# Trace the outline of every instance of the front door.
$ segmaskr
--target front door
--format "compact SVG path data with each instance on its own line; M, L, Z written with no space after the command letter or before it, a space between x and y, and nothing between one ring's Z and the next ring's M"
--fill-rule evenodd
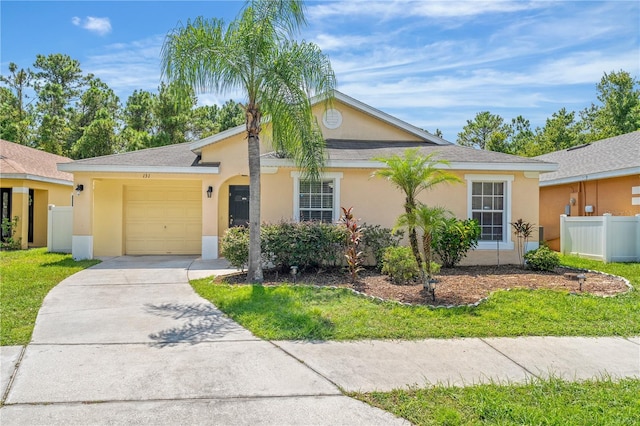
M229 185L229 227L240 226L248 226L249 220L249 186L245 185Z

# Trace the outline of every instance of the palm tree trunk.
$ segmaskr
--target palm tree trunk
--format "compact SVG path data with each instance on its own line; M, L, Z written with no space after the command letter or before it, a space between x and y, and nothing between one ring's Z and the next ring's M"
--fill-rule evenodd
M260 234L261 216L260 208L261 200L260 155L259 135L260 131L260 111L253 105L247 107L248 156L250 183L249 216L249 229L250 237L247 282L252 283L263 283L263 274L261 262L261 238Z
M422 261L418 244L417 234L415 225L409 225L409 240L411 249L414 256L419 267L422 268ZM408 199L407 198L405 205L405 211L408 217L415 214L415 203Z

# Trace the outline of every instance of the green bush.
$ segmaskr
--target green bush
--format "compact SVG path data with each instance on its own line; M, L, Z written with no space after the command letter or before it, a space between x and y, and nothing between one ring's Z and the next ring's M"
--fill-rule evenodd
M22 245L22 238L15 239L15 236L19 220L19 216L15 216L12 221L7 218L3 218L0 227L2 231L2 235L5 237L0 240L0 248L7 250L20 250Z
M326 265L337 265L343 262L343 257L347 236L347 231L345 227L319 222L282 222L277 224L262 225L261 232L262 242L261 246L265 264L269 264L286 273L293 265L298 266L300 271L310 268Z
M558 254L545 245L541 245L538 249L527 252L524 257L527 267L528 267L534 270L543 271L551 271L558 267L560 263L560 260Z
M393 281L398 284L404 284L419 277L420 273L420 270L412 251L410 247L402 246L393 247L389 247L384 251L382 273L390 276Z
M444 268L451 268L458 264L467 254L468 251L477 247L478 240L481 234L481 230L477 222L473 219L461 220L455 218L445 219L444 227L440 231L435 233L432 242L432 247L441 261Z
M383 258L385 250L389 247L397 247L403 235L402 231L394 233L392 229L382 227L379 225L370 226L365 223L362 230L362 242L363 250L367 259L372 259L375 267L379 270L381 270L383 265Z
M221 255L233 266L238 269L244 269L244 268L248 261L249 247L249 229L244 227L234 227L227 230L226 234L222 237L220 242L221 248Z

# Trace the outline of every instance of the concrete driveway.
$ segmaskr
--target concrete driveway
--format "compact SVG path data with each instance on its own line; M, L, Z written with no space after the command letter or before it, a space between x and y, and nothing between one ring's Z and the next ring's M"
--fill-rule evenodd
M53 289L46 298L37 319L32 341L24 350L2 350L3 377L13 377L4 395L6 404L0 409L0 422L4 425L67 424L183 424L403 424L403 420L342 395L335 384L270 342L261 340L226 317L214 306L194 293L188 282L187 272L194 259L190 257L145 256L114 258L69 277ZM17 372L5 367L8 360L17 363Z

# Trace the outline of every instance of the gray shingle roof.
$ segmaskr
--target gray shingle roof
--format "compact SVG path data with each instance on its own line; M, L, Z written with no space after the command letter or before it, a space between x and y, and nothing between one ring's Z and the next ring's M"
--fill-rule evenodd
M33 176L60 181L65 181L72 182L74 178L72 174L57 170L57 163L65 163L73 161L68 158L0 139L0 175L5 178L12 176L16 177L20 176L27 177Z
M544 164L543 161L496 152L476 149L453 144L443 145L427 142L399 141L368 141L346 140L327 140L327 152L330 160L361 160L370 161L377 157L385 157L396 154L400 154L408 148L418 148L421 153L425 155L435 152L435 158L455 162L495 163Z
M74 161L74 165L119 166L140 166L163 167L188 167L194 165L198 157L190 148L191 143L178 144L146 149L118 154L96 157Z
M559 167L557 171L544 174L540 176L541 184L567 183L578 180L588 180L590 175L594 179L598 174L602 177L609 177L622 176L639 172L640 166L640 131L626 134L594 142L590 144L571 148L539 156L534 158L540 160L558 163Z
M349 162L349 167L357 167L357 163L361 162L364 167L378 167L372 164L376 158L400 155L408 148L418 148L420 154L425 155L435 153L434 159L450 161L451 166L459 169L498 170L519 170L544 171L556 168L554 164L538 160L501 153L476 149L453 144L441 145L432 142L416 141L379 141L357 140L339 140L331 139L326 141L326 151L329 163L335 162L334 166L328 163L329 167L340 167ZM276 153L268 153L262 156L267 164L275 165L285 161L277 157Z

